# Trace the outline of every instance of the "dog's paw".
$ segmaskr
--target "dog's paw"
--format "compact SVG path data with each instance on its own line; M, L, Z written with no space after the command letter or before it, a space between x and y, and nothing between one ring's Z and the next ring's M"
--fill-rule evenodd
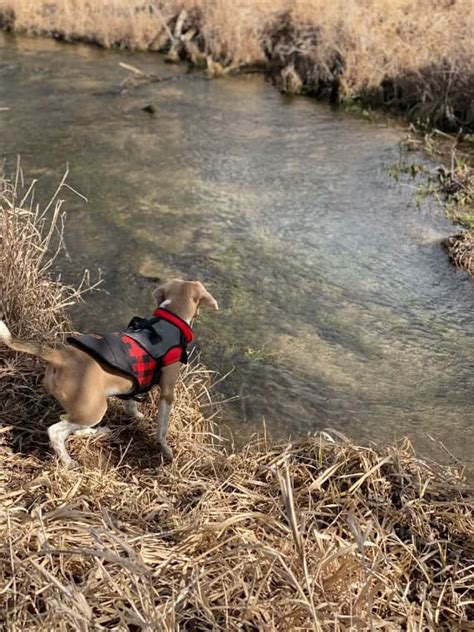
M63 463L65 469L70 470L77 470L80 468L80 464L78 461L71 459Z
M93 428L89 427L78 430L74 432L74 436L82 437L93 436L101 436L110 434L113 431L109 427L105 427Z
M134 400L125 400L124 405L125 414L128 416L138 420L144 418L144 414L139 411L137 402Z
M174 457L173 458L173 453L170 447L165 443L160 443L159 446L160 451L164 459L169 462L172 462Z

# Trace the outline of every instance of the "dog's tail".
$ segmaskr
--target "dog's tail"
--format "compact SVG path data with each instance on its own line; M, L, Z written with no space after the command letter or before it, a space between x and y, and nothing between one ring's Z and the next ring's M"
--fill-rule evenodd
M43 343L23 341L17 338L13 337L3 320L0 320L0 340L9 347L14 350L30 354L35 355L54 365L58 365L62 363L62 354L60 349L54 349Z

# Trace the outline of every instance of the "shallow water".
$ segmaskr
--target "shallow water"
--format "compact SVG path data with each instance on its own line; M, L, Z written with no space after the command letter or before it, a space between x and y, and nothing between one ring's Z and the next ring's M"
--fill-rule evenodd
M18 153L27 177L39 177L39 198L46 201L69 163L71 184L89 199L87 204L68 193L67 257L60 262L64 279L76 282L84 268L103 271L105 292L93 294L74 313L78 329L109 329L128 321L132 313L148 314L152 286L143 276L165 278L176 275L203 279L222 306L218 314L201 313L195 330L204 363L213 370L233 373L217 387L221 397L241 396L225 407L224 417L240 441L265 423L273 437L299 436L330 426L358 440L389 439L407 434L423 453L443 457L440 441L458 458L472 460L474 319L472 314L473 284L450 265L438 242L454 230L434 201L416 210L411 187L395 183L386 172L398 159L399 130L339 113L307 99L283 97L257 76L209 81L180 67L168 66L156 55L126 53L0 34L0 153L12 171ZM126 76L121 60L164 77L179 77L120 95L113 92ZM154 117L140 109L151 102L157 110Z

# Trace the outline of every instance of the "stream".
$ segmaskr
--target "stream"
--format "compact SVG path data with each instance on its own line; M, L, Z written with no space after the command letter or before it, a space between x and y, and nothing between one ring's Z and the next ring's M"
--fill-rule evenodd
M74 323L79 330L111 330L128 322L133 314L149 315L154 278L165 280L176 275L203 281L221 305L218 313L201 312L194 328L202 362L220 375L231 374L214 388L216 398L225 400L220 422L232 429L237 445L265 426L274 438L299 437L330 427L360 442L389 441L407 434L423 455L472 462L474 322L472 307L474 286L467 276L450 265L439 241L455 231L435 199L427 199L417 209L412 185L393 181L387 170L397 162L401 129L337 111L309 99L282 96L259 75L209 80L185 67L165 64L159 55L118 51L0 33L0 157L5 159L8 174L14 171L18 154L27 179L38 178L37 200L46 203L69 165L69 183L88 199L88 203L67 191L66 253L59 263L63 280L77 283L86 267L95 277L102 270L102 291L92 293L73 311ZM122 93L117 88L128 74L120 61L167 79ZM152 103L154 115L142 110ZM415 160L430 164L422 155Z

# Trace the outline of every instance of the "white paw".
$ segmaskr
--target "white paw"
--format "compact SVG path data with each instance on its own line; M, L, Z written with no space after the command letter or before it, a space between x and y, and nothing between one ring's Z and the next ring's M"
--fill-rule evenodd
M85 428L78 430L74 432L74 436L78 436L81 437L85 436L102 435L106 435L111 433L111 429L107 427L94 428L88 427L90 428Z
M75 436L81 437L84 436L88 436L94 434L95 434L96 430L92 428L82 428L84 429L77 430L72 434Z
M138 411L136 411L133 416L135 419L140 420L144 418L145 416L142 412Z
M75 460L71 459L68 460L63 462L64 467L68 470L76 470L80 468L80 463Z

